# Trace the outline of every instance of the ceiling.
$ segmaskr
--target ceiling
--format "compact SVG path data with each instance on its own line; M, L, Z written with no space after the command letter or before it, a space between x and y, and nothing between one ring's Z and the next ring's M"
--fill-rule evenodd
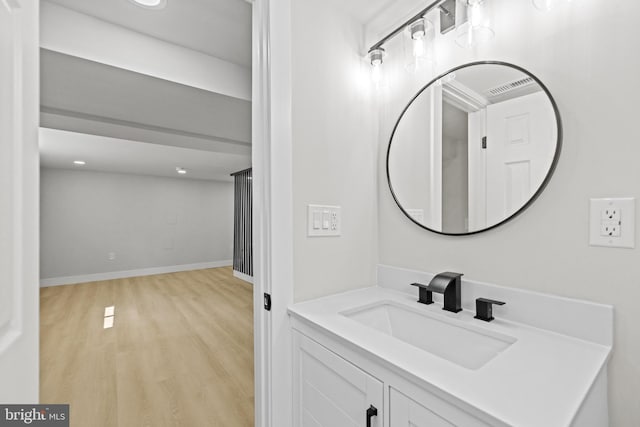
M207 91L76 57L41 49L41 111L50 115L69 116L100 123L104 129L110 124L120 128L124 127L168 133L175 139L184 136L202 139L201 149L215 150L221 146L217 142L249 148L251 141L251 102ZM109 136L139 139L137 136L103 131L94 133ZM46 116L41 123L45 126L59 127L52 123ZM157 142L152 139L144 142Z
M135 5L129 0L45 0L131 30L237 64L245 66L251 66L251 32L252 6L244 0L168 0L166 8L158 10L145 9Z
M481 96L486 98L490 103L495 103L537 92L543 89L533 81L528 84L508 90L503 93L495 95L487 92L490 90L520 80L530 77L525 73L515 68L494 64L481 64L475 66L467 67L457 70L453 73L457 81Z
M500 65L489 64L487 65L483 64L481 65L463 68L455 71L455 79L476 92L483 95L488 89L502 85L506 83L524 78L526 74L514 68Z
M211 180L230 180L229 174L251 166L251 102L140 73L130 70L51 50L41 49L41 163L43 167L86 170ZM133 31L244 66L251 66L251 5L243 0L168 0L167 7L161 10L143 9L126 0L45 0ZM188 174L184 176L176 174L176 167L187 168ZM73 165L77 158L88 163L80 168ZM116 49L127 49L128 45L120 43Z
M230 174L250 167L250 159L247 155L203 151L99 136L42 128L40 132L40 143L41 165L46 168L102 171L106 172L161 176L175 178L226 181L232 181ZM187 175L179 175L176 171L177 166L186 169ZM83 166L75 166L73 160L82 160L87 163Z
M347 1L341 0L335 2L338 7L360 22L364 24L368 23L382 13L393 4L399 0L349 0Z

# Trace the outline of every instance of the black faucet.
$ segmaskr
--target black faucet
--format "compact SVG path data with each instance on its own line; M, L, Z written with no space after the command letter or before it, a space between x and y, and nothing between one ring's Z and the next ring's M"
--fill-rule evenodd
M461 302L461 277L462 273L445 272L436 275L427 286L419 283L410 284L419 288L419 298L418 302L426 304L433 304L432 292L440 293L444 295L444 305L443 309L455 313L462 311Z

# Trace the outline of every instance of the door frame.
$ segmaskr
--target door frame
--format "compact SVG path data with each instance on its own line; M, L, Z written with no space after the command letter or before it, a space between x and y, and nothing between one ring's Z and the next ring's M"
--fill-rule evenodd
M292 176L291 90L291 0L255 0L253 4L252 103L252 151L253 185L254 312L255 404L255 425L261 427L288 427L292 425L292 335L286 308L293 302L293 199ZM263 309L263 294L270 294L272 298L271 311Z
M256 426L288 426L292 425L291 366L291 331L286 310L293 301L292 158L291 115L291 0L254 0L253 5L253 71L252 75L253 97L252 118L253 140L252 161L254 169L253 195L255 206L253 222L255 260L254 281L255 422ZM15 27L21 29L20 48L20 65L15 83L21 99L15 110L21 116L19 137L14 140L13 180L6 185L15 196L13 210L15 219L12 249L8 256L15 257L16 272L14 276L19 294L15 301L16 314L13 326L18 333L5 341L5 347L20 346L11 354L0 347L0 371L11 386L10 395L0 389L0 399L5 403L38 403L39 389L39 283L39 161L38 138L39 111L39 3L34 0L0 0L1 6L16 8L19 21ZM271 312L263 310L263 293L274 295Z
M10 56L9 65L2 72L3 84L0 111L5 121L0 130L0 158L5 160L0 181L0 190L7 198L0 200L0 209L5 213L0 222L0 235L6 244L0 247L0 256L7 264L0 273L0 290L6 290L4 301L0 302L0 310L9 315L0 323L0 376L3 380L0 386L0 403L32 404L38 403L39 393L39 161L38 138L39 112L39 2L35 0L0 0L0 12L10 21L10 25L3 28L1 53Z

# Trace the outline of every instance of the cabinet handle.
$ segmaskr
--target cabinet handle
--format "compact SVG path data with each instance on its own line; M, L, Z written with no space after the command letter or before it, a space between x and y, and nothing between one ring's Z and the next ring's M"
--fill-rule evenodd
M373 405L369 405L371 406L366 410L366 425L367 427L371 427L372 426L371 421L372 417L379 415L378 414L378 410Z

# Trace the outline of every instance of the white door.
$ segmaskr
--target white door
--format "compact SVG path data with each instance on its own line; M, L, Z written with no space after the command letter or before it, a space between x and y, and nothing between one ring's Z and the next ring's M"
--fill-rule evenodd
M300 427L361 427L369 425L373 427L383 427L383 384L379 381L329 350L298 332L294 332L294 394L294 425Z
M0 0L0 403L38 403L38 377L39 373L38 344L38 291L38 150L37 141L39 100L38 95L38 0Z
M542 91L487 106L487 141L486 162L487 166L486 185L487 207L487 224L493 224L500 222L513 214L526 203L542 183L553 160L557 138L557 131L555 124L554 112L545 93Z

